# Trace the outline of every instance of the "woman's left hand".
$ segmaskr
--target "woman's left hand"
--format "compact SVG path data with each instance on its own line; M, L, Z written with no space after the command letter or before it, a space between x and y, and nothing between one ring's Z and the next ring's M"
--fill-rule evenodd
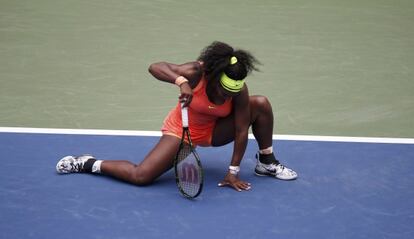
M220 187L227 186L231 187L240 192L244 190L246 191L251 189L251 184L247 182L245 182L239 179L237 175L234 175L228 172L224 179L217 185Z

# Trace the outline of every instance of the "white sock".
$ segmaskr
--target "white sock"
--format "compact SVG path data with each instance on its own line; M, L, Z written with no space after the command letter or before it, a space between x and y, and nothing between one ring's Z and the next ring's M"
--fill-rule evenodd
M102 160L96 160L92 167L92 173L96 173L99 174L101 173L101 166Z
M264 155L268 154L272 154L273 152L273 148L271 145L270 147L263 149L259 150L259 153Z

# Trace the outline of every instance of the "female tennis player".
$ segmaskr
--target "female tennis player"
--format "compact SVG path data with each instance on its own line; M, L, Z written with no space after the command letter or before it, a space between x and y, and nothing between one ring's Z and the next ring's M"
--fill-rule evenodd
M260 150L256 154L257 162L255 173L260 176L269 176L284 180L292 180L298 177L296 172L284 166L276 159L272 145L273 123L273 115L272 108L267 98L263 96L249 96L248 88L245 79L248 74L257 69L255 65L259 63L255 57L245 50L235 49L224 42L215 42L203 49L197 61L178 65L164 62L155 63L150 65L149 72L158 80L177 85L180 91L179 101L188 107L190 131L193 143L200 146L222 146L234 141L234 147L230 165L227 173L218 186L229 186L238 191L249 190L252 186L239 178L240 164L245 152L248 140L248 130L251 125ZM91 155L83 155L78 157L66 156L59 161L56 167L58 173L70 173L81 172L102 174L137 185L148 185L173 166L173 160L178 150L182 134L180 102L165 117L162 129L162 135L159 141L143 160L138 165L128 161L118 160L98 160Z

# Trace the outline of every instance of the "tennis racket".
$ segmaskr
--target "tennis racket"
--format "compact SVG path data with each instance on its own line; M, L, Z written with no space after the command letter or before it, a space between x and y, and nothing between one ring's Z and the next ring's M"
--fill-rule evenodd
M174 165L176 181L178 188L181 194L186 197L191 199L197 197L201 193L203 186L203 172L201 162L199 157L192 143L189 130L188 121L188 114L187 107L182 108L183 104L181 104L182 119L182 123L183 131L180 145L176 157L174 161Z

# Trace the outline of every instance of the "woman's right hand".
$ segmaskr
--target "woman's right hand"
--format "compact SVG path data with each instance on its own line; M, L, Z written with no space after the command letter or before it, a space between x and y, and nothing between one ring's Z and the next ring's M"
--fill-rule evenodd
M179 101L182 103L184 103L183 107L187 107L191 103L193 95L192 89L188 83L189 82L185 82L180 85L180 90Z

